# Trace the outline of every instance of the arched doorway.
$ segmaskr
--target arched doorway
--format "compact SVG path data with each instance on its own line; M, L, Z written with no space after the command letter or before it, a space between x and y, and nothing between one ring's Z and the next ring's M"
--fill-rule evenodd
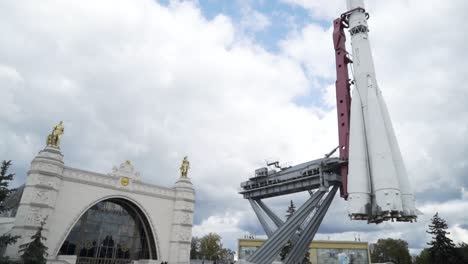
M88 264L101 263L124 264L131 263L132 260L145 259L157 259L155 240L152 234L150 226L146 218L139 208L127 200L114 198L99 202L86 211L77 222L60 248L59 255L77 255L77 264Z

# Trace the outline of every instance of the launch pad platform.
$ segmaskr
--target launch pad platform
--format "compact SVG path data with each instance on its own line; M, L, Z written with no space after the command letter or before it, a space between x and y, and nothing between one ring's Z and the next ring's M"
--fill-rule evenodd
M332 185L341 186L341 176L340 174L341 166L345 161L339 158L334 157L332 158L324 158L311 161L285 168L278 168L280 171L270 170L266 167L256 170L255 176L245 182L241 183L242 191L238 192L246 199L261 199L279 196L288 194L317 189L321 187L327 188Z

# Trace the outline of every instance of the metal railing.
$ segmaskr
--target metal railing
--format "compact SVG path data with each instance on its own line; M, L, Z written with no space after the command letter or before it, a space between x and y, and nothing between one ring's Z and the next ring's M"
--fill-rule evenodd
M120 259L104 258L84 257L78 257L77 260L76 264L131 264L132 262L132 260L128 259Z

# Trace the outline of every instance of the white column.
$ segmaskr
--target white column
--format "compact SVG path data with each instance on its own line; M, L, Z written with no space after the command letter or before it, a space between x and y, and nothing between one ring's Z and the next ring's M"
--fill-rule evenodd
M52 214L54 210L58 192L61 184L61 179L64 166L63 157L59 149L51 147L45 147L33 160L28 175L23 193L12 230L12 234L22 236L15 244L8 246L5 254L11 258L20 258L18 251L20 245L31 242L31 236L36 233L42 221L46 222L42 235L47 238L48 233L54 229L48 223L47 217L52 218ZM51 250L52 246L48 244L47 240L43 243ZM50 257L52 252L48 252Z
M186 177L182 177L175 183L176 197L174 207L172 229L171 234L169 264L189 264L190 260L190 250L192 234L193 218L195 199L195 194L193 186L190 180Z

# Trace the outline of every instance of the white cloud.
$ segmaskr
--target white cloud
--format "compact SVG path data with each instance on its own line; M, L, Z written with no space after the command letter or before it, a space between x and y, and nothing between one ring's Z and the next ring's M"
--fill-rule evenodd
M240 223L243 218L241 212L236 212L235 214L227 213L223 215L212 215L202 221L199 225L195 225L192 231L192 235L198 237L202 237L210 233L215 233L220 235L222 239L223 246L233 249L237 247L236 243L238 239L243 237L247 232L239 227Z
M464 228L463 228L459 225L455 225L455 226L449 229L450 234L448 236L452 238L454 242L458 244L459 243L464 242L465 244L467 240L468 242L468 230Z
M264 14L258 11L253 9L249 6L245 6L242 10L242 16L240 24L241 28L246 31L253 32L257 32L262 31L269 27L271 24L270 18Z
M345 10L346 4L345 0L280 0L289 4L299 6L304 8L310 11L312 17L316 19L329 20L333 18L337 17Z
M316 24L310 24L303 28L302 28L300 32L293 32L284 40L280 44L282 51L287 55L306 67L309 78L326 78L330 79L334 78L334 63L334 54L332 38L332 28L325 29Z
M467 192L466 188L462 187L461 193L462 191L462 197L464 200L468 200L468 190Z
M195 236L202 236L209 233L215 233L221 231L231 233L240 231L239 227L239 216L231 216L228 212L226 215L222 216L213 215L208 217L207 219L203 220L201 224L194 227L193 232Z

